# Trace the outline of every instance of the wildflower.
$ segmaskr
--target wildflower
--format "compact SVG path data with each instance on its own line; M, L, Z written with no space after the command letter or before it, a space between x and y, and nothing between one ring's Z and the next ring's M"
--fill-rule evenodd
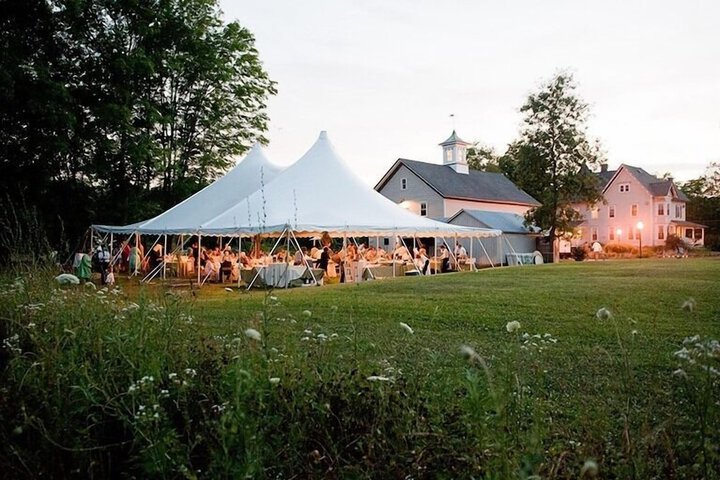
M246 337L256 341L260 341L261 339L261 335L257 330L250 328L249 328L244 331Z
M302 313L302 315L306 317L310 317L312 316L312 312L309 310L304 310Z
M338 338L339 335L336 333L332 333L334 334L331 334L330 338L332 339L334 338Z
M338 308L336 305L332 305L331 307L331 311L334 313L337 312Z
M634 336L638 334L638 331L636 330L632 330L631 332L631 336L632 335Z
M463 357L470 361L474 361L478 359L479 357L475 350L471 347L466 345L462 345L460 348L460 352Z
M274 385L280 383L280 378L276 377L271 377L270 379L269 377L269 382Z
M309 341L309 337L305 336L306 337L303 337L299 340L302 341Z
M168 378L172 380L173 379L177 377L177 373L173 373L175 372L168 374Z
M593 478L598 475L598 465L594 460L590 459L586 461L581 469L580 476L583 477L588 476L586 477Z
M317 335L317 338L320 340L327 340L327 335L321 333Z
M597 319L602 321L611 319L612 317L612 313L608 309L603 307L598 310L596 314Z
M505 329L506 327L507 332L512 333L519 329L520 329L521 325L520 322L516 321L511 321L507 323Z
M307 329L302 332L307 335L312 335L312 331L308 329Z
M95 284L91 282L87 282L86 284L85 282L85 287L91 289L91 290L95 290L96 288Z
M402 322L400 322L400 326L408 332L408 333L413 334L414 334L414 332L412 328L406 323Z
M687 378L687 376L686 372L682 369L681 370L680 368L674 371L673 371L672 375L675 376L685 378Z
M388 377L382 376L378 376L372 375L374 376L369 376L368 375L367 380L372 382L377 381L388 381L392 380Z
M684 301L681 307L681 309L687 311L692 312L694 309L696 305L696 301L692 298L688 298L688 299Z
M184 372L187 375L191 377L197 376L196 375L196 370L191 368L186 368Z
M270 296L269 299L274 302L278 301L278 298L275 296Z

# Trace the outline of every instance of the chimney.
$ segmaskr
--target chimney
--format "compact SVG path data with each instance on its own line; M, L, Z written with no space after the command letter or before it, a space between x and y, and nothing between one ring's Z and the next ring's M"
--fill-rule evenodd
M608 165L607 163L603 163L601 164L600 165L601 173L604 173L608 171Z

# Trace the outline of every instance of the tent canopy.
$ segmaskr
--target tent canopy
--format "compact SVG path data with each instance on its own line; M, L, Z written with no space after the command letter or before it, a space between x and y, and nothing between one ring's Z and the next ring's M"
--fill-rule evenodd
M205 235L256 235L279 236L289 227L297 236L312 236L325 230L333 236L384 236L399 235L431 237L453 236L472 237L492 237L501 235L502 231L457 226L438 222L407 211L362 182L341 158L323 130L316 142L303 157L261 188L225 211L203 223L198 230Z
M281 168L271 163L266 157L260 145L256 143L244 159L223 176L214 182L185 200L152 219L120 227L101 225L92 226L99 231L120 233L165 234L195 233L203 223L231 207L272 180L281 172Z

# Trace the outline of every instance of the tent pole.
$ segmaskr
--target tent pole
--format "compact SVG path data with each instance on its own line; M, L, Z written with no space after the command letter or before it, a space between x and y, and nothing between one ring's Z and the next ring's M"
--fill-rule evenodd
M490 261L491 267L494 268L494 264L483 244L480 240L480 245L489 261Z
M111 261L109 265L110 266L112 266L114 262L113 261L114 257L113 250L114 240L114 236L113 232L110 232L110 241L109 250L111 257Z
M437 241L438 237L435 237L434 240L434 256L436 264L435 273L433 274L437 275Z
M241 252L242 254L241 243L242 235L238 234L238 253L237 257L238 279L238 288L240 287L241 279L241 275L242 265L240 260Z
M281 234L278 238L270 252L269 251L268 256L272 256L273 253L279 244L286 232L288 228L289 227L285 227ZM260 267L250 283L247 288L247 290L249 290L255 282L259 276L261 271L264 267L264 265ZM258 237L256 244L259 244L259 239Z
M162 270L163 276L163 280L167 279L166 278L167 250L167 235L166 233L164 237L163 256L163 266Z
M201 233L198 233L198 241L197 262L197 279L198 287L200 286L201 276L201 271L200 273L201 265L202 248L201 239Z
M473 255L473 249L474 237L470 237L470 251L471 267L471 271L475 271L475 263Z
M393 278L397 277L396 276L396 270L395 259L394 246L393 248L393 252L391 253L391 257L393 268ZM397 235L397 231L394 231L393 239L395 240L395 243L397 243L397 239L398 239Z

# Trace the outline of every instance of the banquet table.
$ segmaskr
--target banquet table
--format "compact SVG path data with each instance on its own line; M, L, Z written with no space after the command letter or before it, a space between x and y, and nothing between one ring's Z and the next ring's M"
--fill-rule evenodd
M506 256L508 266L519 265L530 265L534 264L534 253L507 253Z
M283 263L275 263L269 265L254 267L250 269L244 269L240 271L241 278L245 284L250 284L257 275L256 286L262 286L283 287L300 285L312 280L314 275L316 280L320 280L324 276L324 271L319 269L312 269L312 275L307 266L296 266Z
M362 276L363 280L387 278L393 278L393 263L389 261L388 263L372 264L365 266ZM394 276L399 277L404 276L406 271L414 269L413 265L400 262L395 262Z

